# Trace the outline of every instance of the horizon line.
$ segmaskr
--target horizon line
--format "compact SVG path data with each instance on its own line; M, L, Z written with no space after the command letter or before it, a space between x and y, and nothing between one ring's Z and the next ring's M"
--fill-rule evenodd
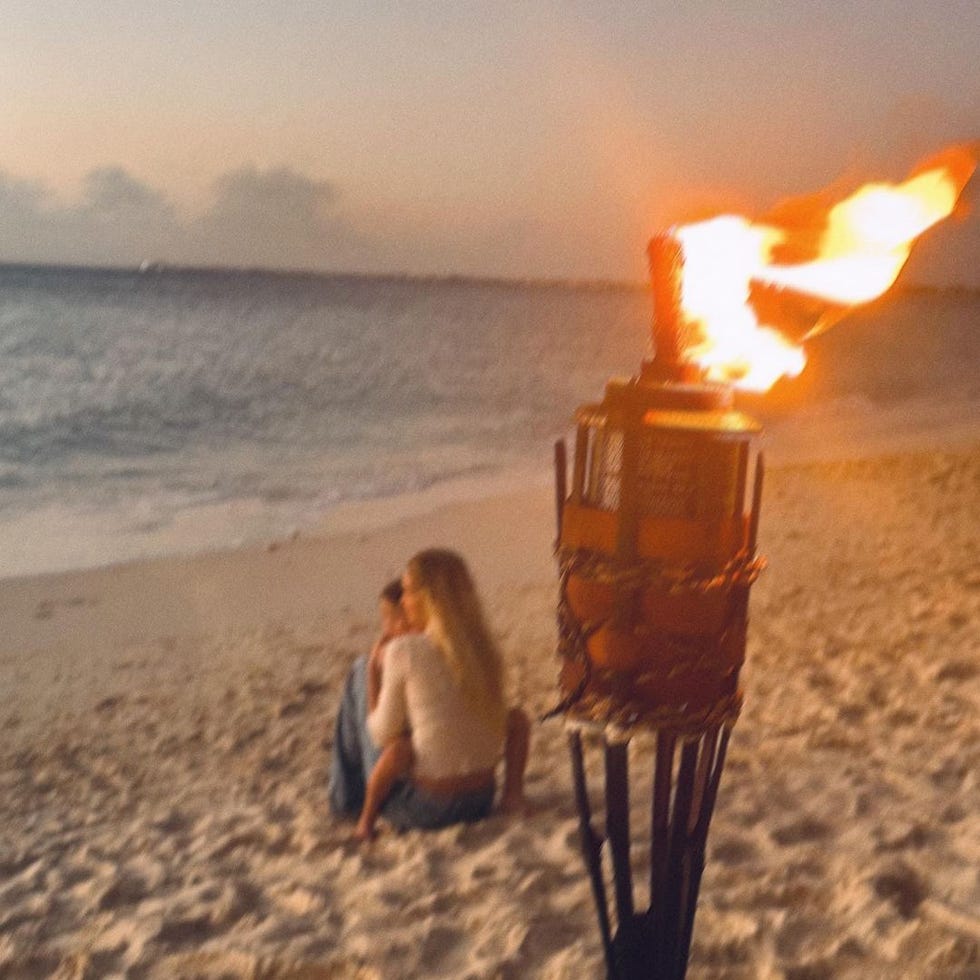
M203 265L144 260L137 265L41 261L22 261L0 260L0 270L98 272L152 277L170 274L248 275L300 279L353 279L428 284L487 286L574 289L600 291L650 291L649 282L622 280L601 277L517 276L447 272L443 273L317 269L307 268L276 268L257 265ZM883 295L907 291L930 292L957 292L980 294L980 286L958 283L898 282Z
M19 260L0 260L0 270L19 270L80 271L131 274L149 277L171 273L253 275L287 278L355 279L474 285L525 286L536 288L572 288L617 291L632 291L649 289L648 283L599 277L517 276L447 272L443 273L317 269L311 268L278 268L255 265L198 264L161 261L143 261L137 265Z

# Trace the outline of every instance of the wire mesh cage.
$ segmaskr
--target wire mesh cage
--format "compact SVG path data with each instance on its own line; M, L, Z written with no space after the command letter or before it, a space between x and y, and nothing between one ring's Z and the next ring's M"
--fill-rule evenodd
M562 679L572 713L594 720L615 717L616 721L699 723L706 713L738 711L737 679L744 652L744 606L739 591L756 569L747 547L751 512L746 512L746 486L757 423L731 408L727 392L683 386L666 387L612 381L601 404L584 406L578 412L575 464L571 493L564 507L559 552L561 569Z
M745 470L747 457L745 443L727 429L719 431L704 429L698 433L668 427L666 413L658 413L638 432L634 443L636 508L640 516L701 520L740 513L744 505ZM582 503L609 512L620 509L624 454L625 432L607 417L593 410L583 423L586 433L586 480L582 490Z

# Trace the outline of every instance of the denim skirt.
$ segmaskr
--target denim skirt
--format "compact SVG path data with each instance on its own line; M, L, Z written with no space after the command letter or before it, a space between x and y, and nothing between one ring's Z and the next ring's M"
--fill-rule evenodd
M478 790L446 796L431 793L408 780L398 782L380 809L387 821L399 829L417 828L424 829L436 829L459 823L475 822L488 816L492 808L495 792L494 784Z

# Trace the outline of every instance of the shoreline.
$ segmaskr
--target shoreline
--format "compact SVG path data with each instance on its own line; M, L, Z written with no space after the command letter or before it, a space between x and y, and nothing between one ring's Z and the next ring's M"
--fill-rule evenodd
M79 555L88 553L88 560L65 566L0 572L0 584L59 575L120 569L147 562L213 558L240 551L281 548L297 540L315 540L334 535L369 534L387 528L396 528L456 505L476 504L531 487L554 495L550 445L543 447L541 462L522 461L489 473L471 473L440 480L421 490L340 502L300 523L274 517L274 510L260 500L244 498L184 509L170 526L142 532L122 547L136 553L114 558L108 540L121 533L119 519L96 511L87 523L87 535L82 541L76 530L80 522L76 517L58 527L65 514L45 509L0 526L0 539L6 539L8 556L26 543L45 540L46 553L60 554L63 541L73 540ZM967 453L980 444L980 413L974 400L952 405L923 397L891 407L873 407L859 399L846 402L847 413L841 416L839 407L816 406L769 418L759 442L771 469L853 458L938 451ZM243 513L252 522L243 536L237 523ZM566 442L570 448L575 436L566 432ZM55 559L41 557L34 562L49 563ZM201 547L201 539L212 541Z
M103 541L120 533L119 520L106 513L95 512L88 524L90 529L84 542L75 546L80 555L88 549L89 559L69 566L16 570L0 574L0 583L58 575L100 571L155 561L214 557L243 550L279 547L298 538L319 538L335 534L351 534L398 526L455 504L473 503L512 493L518 488L546 484L551 477L542 474L541 467L525 463L491 473L469 474L442 479L424 489L391 495L348 500L337 504L300 524L273 517L273 508L254 498L242 498L184 508L170 527L142 532L139 545L134 540L127 547L135 553L113 558ZM6 538L9 553L42 536L52 537L46 551L56 550L65 537L73 535L79 519L64 520L64 514L47 508L0 526L0 538ZM255 515L254 526L242 536L235 522L242 512ZM52 536L52 526L57 527L59 519L65 524ZM49 565L52 559L41 557L34 561ZM203 548L199 543L202 538L213 540Z

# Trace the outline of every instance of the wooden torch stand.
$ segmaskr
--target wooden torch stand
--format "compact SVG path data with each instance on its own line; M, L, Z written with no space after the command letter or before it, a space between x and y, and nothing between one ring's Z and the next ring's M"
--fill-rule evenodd
M710 823L721 778L731 725L714 726L698 737L681 737L666 731L657 731L650 838L649 906L636 910L631 865L628 742L602 738L605 768L605 834L595 829L586 781L582 732L573 726L568 733L576 801L580 822L581 845L596 905L609 980L679 980L685 976ZM607 845L612 863L616 929L612 924L602 865L602 846Z

